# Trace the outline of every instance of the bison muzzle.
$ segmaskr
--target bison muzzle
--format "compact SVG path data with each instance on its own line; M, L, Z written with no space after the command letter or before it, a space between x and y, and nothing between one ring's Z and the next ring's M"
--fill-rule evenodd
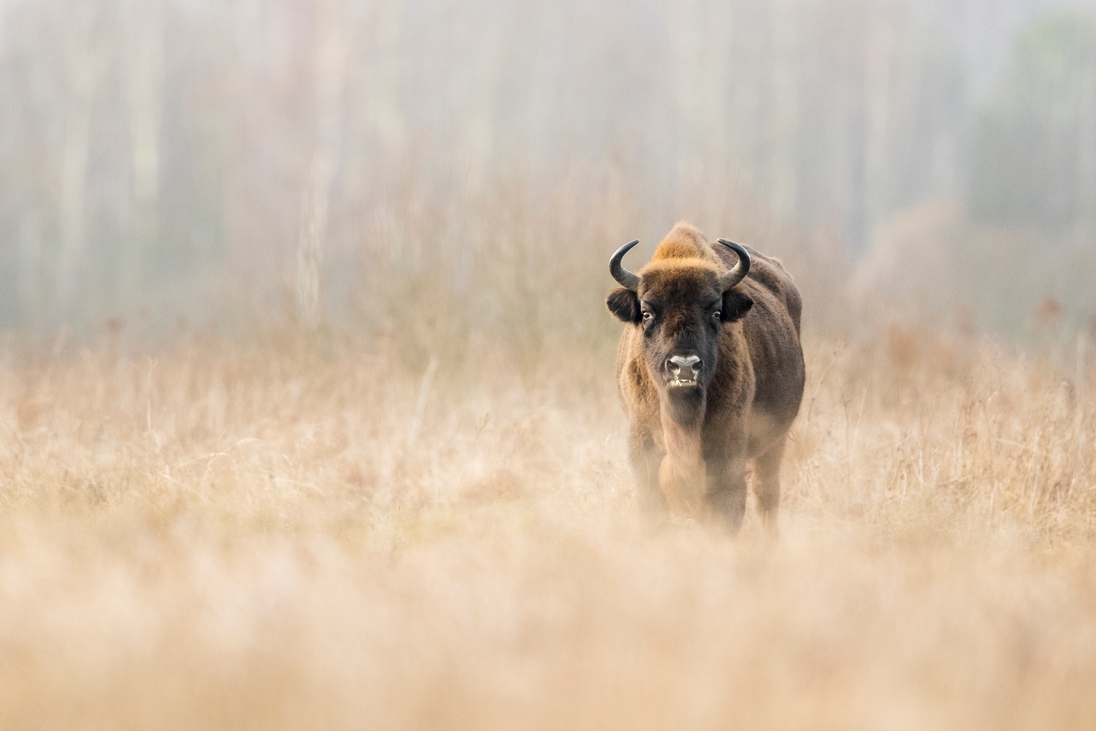
M745 511L747 460L754 460L756 502L767 526L775 529L780 493L779 472L789 429L799 409L804 385L804 364L800 340L801 298L791 278L778 260L723 239L713 246L693 227L682 221L660 244L650 262L635 274L622 266L623 257L638 241L625 244L610 259L610 271L621 287L610 294L606 303L613 314L627 325L618 347L617 376L620 397L630 422L629 447L641 502L655 510L669 509L688 518L709 515L722 519L736 532Z

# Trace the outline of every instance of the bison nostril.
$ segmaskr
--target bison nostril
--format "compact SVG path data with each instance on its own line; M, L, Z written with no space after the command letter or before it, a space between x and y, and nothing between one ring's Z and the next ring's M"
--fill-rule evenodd
M686 357L680 356L673 356L667 360L667 366L671 373L676 376L683 375L694 377L699 373L701 364L700 358L696 356L690 356Z

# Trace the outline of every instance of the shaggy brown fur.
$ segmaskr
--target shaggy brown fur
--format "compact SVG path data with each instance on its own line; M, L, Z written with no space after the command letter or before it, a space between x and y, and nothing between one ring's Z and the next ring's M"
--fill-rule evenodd
M779 470L788 431L798 411L804 386L804 364L799 338L801 303L799 292L779 261L750 250L752 265L747 278L727 292L718 292L717 277L737 263L736 253L719 244L709 245L695 228L684 222L677 224L656 250L651 262L637 272L641 280L636 292L620 288L606 300L610 310L628 325L620 340L617 362L618 385L622 403L630 421L630 454L641 498L649 507L665 507L689 517L709 512L723 518L736 531L745 510L745 466L753 458L759 482L756 488L759 508L767 523L774 528L780 493ZM703 363L697 387L673 388L665 366L668 356L697 354Z

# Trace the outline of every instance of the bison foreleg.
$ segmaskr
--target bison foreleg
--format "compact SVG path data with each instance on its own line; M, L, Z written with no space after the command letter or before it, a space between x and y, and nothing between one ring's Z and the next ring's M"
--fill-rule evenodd
M713 516L722 520L733 533L737 533L741 526L745 510L746 492L745 469L745 459L737 456L729 458L709 459L707 467L707 505Z

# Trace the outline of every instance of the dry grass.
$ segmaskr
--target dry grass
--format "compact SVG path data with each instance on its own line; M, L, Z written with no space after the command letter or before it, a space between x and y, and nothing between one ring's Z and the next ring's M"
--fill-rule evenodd
M533 373L519 374L501 355L457 366L442 360L427 390L422 387L426 364L331 339L320 345L286 338L248 347L186 340L153 358L120 355L110 345L61 357L12 357L0 371L0 720L1 728L254 728L927 729L1092 728L1096 717L1096 468L1090 440L1096 433L1096 378L1080 388L1073 367L1003 356L990 344L950 344L909 328L858 343L810 342L808 391L786 467L782 539L766 543L752 511L737 541L693 524L652 531L636 516L608 352L546 353Z

